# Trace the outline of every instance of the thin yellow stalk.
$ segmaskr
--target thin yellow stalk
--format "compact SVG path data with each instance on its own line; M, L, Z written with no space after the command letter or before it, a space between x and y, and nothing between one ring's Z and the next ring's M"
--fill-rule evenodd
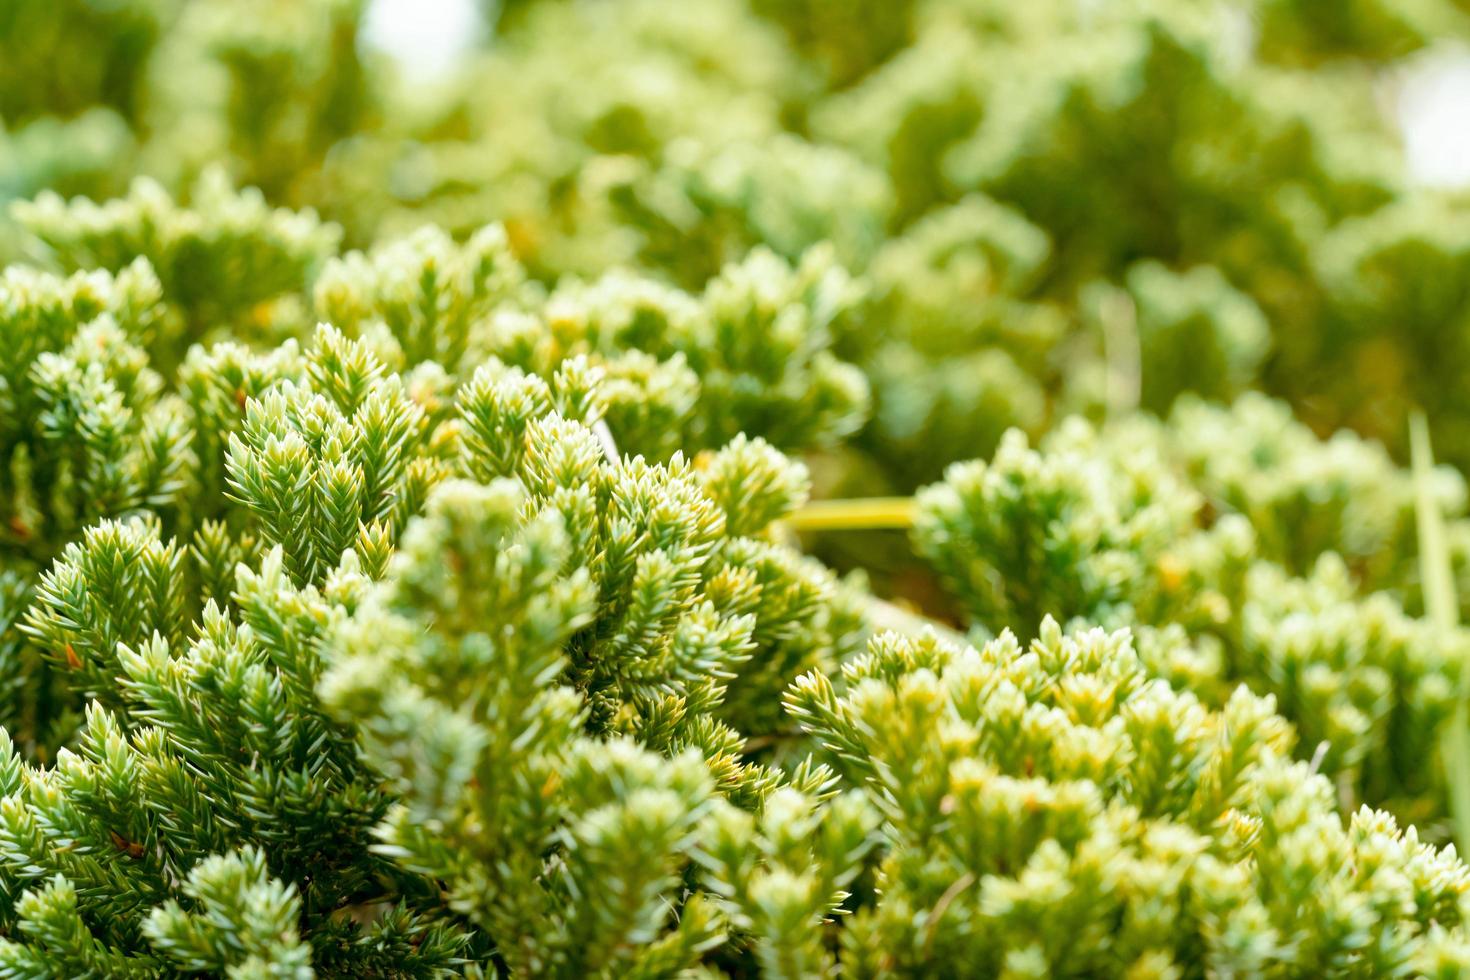
M916 506L913 497L889 497L814 501L796 511L785 522L791 529L799 531L904 529L913 527Z

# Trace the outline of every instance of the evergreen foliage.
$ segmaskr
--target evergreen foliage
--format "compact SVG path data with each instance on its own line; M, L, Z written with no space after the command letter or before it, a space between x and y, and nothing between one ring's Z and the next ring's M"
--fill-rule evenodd
M1470 872L1456 850L1469 823L1470 567L1466 199L1414 183L1382 92L1418 59L1470 34L1465 1L1073 0L521 0L482 4L485 29L457 70L427 85L367 46L365 0L13 0L0 6L0 908L0 977L1446 977L1470 972ZM1443 463L1406 468L1406 418L1423 409Z

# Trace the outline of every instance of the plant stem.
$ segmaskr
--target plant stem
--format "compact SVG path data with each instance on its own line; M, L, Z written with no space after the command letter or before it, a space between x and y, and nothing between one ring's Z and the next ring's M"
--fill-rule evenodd
M916 505L913 497L886 497L814 501L799 509L785 521L791 529L798 531L905 529L913 527Z

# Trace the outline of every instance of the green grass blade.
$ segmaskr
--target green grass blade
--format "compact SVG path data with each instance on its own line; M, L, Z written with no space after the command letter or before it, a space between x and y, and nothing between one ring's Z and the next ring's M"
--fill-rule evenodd
M1433 459L1427 423L1422 412L1414 412L1410 419L1410 440L1414 485L1421 585L1426 615L1442 635L1458 625L1458 605L1442 513L1434 498L1432 484ZM1455 712L1441 736L1441 756L1445 767L1450 810L1455 829L1456 843L1461 854L1470 853L1470 712L1462 689Z
M1429 619L1441 630L1452 630L1458 624L1458 606L1442 512L1434 499L1432 484L1433 460L1427 425L1423 412L1414 412L1410 419L1410 440L1415 492L1421 583L1426 613Z

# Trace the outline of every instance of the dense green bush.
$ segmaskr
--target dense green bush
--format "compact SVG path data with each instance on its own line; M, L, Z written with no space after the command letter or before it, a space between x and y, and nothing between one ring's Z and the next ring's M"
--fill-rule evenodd
M483 5L486 32L457 71L425 84L365 45L360 0L12 0L0 10L0 977L858 976L1459 977L1470 967L1470 737L1470 523L1466 197L1415 186L1382 94L1414 56L1470 35L1463 3L994 0L527 0ZM1409 458L1408 418L1424 410L1442 463Z

